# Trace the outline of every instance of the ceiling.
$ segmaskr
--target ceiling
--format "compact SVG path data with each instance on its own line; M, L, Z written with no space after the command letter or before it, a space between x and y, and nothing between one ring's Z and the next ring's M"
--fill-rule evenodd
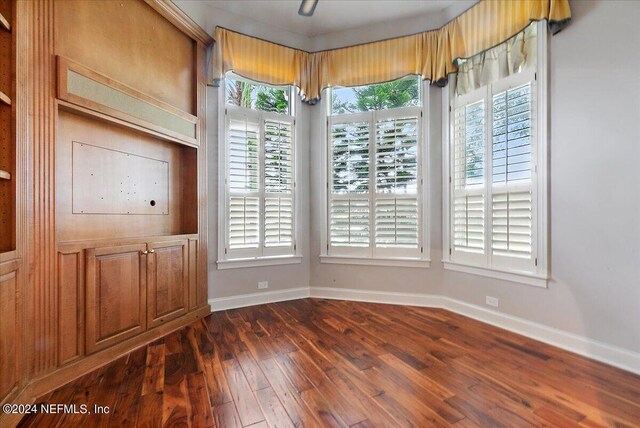
M217 8L301 35L309 37L360 27L386 21L439 12L455 3L455 0L320 0L312 17L304 17L297 15L301 0L204 0L203 2Z

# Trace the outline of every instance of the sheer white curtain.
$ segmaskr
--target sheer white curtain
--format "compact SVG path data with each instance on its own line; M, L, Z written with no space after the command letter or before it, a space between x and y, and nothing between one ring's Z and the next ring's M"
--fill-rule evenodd
M517 73L536 63L536 47L537 25L533 21L527 28L502 44L467 59L461 60L457 63L458 69L455 91L456 95L462 95L500 79Z

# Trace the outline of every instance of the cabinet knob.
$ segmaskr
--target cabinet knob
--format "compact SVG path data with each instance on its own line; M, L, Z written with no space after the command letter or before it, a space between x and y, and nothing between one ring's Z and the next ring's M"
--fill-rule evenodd
M144 250L144 251L139 252L144 255L148 254L148 251Z
M155 253L155 250L151 249L153 250L149 250L149 253L153 253L151 254Z

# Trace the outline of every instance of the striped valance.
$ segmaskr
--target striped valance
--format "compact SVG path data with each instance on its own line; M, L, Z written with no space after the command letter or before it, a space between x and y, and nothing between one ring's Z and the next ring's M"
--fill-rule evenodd
M348 47L312 53L276 44L221 28L216 28L212 72L212 80L220 79L228 70L248 78L271 84L291 84L300 87L303 100L312 103L319 100L322 89L333 86L357 86L393 80L411 74L419 75L435 84L443 85L449 73L457 72L456 60L471 57L504 42L527 27L531 21L547 20L551 33L557 33L569 22L571 14L568 0L482 0L468 10L439 29L392 39Z

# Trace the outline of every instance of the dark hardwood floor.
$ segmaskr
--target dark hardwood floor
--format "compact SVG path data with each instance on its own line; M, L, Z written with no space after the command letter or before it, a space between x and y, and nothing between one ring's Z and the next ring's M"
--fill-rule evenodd
M109 415L31 415L22 420L22 426L96 427L100 426L285 427L301 426L316 427L476 426L497 427L554 426L638 426L640 422L640 377L444 310L316 299L307 299L219 312L134 352L41 398L39 402L110 406Z

